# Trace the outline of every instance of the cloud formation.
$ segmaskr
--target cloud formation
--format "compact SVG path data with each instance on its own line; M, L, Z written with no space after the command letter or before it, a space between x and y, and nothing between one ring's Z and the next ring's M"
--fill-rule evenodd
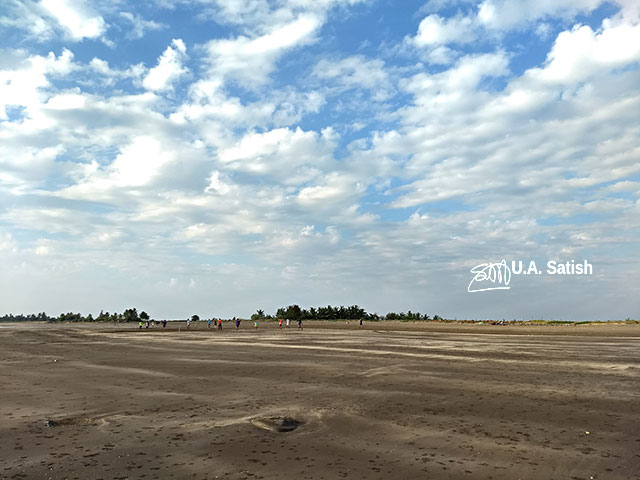
M40 2L11 2L0 24L8 40L0 57L0 244L4 264L0 279L3 306L10 311L113 311L136 305L159 317L184 317L198 311L230 316L286 305L358 304L381 313L401 309L468 318L619 318L634 315L640 226L640 26L635 2L488 0L479 3L459 2L454 10L435 0L418 12L399 9L403 27L388 22L387 6L361 1L154 1L154 11L128 1L105 4L86 1L51 0ZM519 278L507 296L471 295L466 290L472 266L500 258L550 260L590 259L596 273L590 278ZM186 27L175 18L193 19Z
M173 39L171 43L159 58L156 66L150 69L148 73L143 79L142 84L145 88L155 91L163 91L171 89L175 81L188 72L188 69L182 65L186 57L186 47L184 43L181 39Z

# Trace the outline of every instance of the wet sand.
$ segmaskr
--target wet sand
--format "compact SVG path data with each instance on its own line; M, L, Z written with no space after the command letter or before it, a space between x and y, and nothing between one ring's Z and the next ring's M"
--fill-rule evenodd
M201 324L188 333L172 324L166 331L116 325L24 325L0 329L0 479L46 479L341 479L640 479L640 325L513 327L440 324L367 324L363 329L352 323L305 324L305 331L278 331L274 324L263 324L255 332L246 321L239 332L226 323L222 333ZM279 432L284 417L288 431Z

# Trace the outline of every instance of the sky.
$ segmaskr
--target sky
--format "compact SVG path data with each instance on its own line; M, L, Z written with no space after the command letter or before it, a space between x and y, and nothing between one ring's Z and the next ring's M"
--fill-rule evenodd
M308 0L108 0L3 0L0 13L0 313L121 311L134 306L156 318L242 316L295 303L303 307L357 304L371 312L414 311L461 319L560 319L575 320L640 318L640 3L635 0L494 0L474 1ZM508 289L469 293L474 266L504 260L536 263L541 275L513 275ZM586 261L594 267L591 275L553 275L546 273L546 262Z

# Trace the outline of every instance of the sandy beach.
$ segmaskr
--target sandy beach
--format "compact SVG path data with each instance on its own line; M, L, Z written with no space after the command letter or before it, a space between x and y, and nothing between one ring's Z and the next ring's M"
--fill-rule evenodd
M5 325L0 330L0 478L5 479L353 479L640 479L640 325L545 326L541 327L387 323L359 325L341 323L305 324L305 330L278 330L274 324L262 324L256 332L244 321L239 332L227 323L221 333L200 322L190 332L177 325L138 330L137 325Z

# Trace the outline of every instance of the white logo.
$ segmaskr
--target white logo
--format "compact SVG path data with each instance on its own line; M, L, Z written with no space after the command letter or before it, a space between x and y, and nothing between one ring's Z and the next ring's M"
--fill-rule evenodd
M493 290L509 290L510 288L509 284L511 279L511 272L504 259L498 263L483 263L471 269L471 273L475 274L468 286L468 293ZM491 285L484 288L480 288L474 287L475 284L479 284L485 282L485 285Z
M528 268L524 268L522 260L515 261L511 261L511 267L508 266L506 260L502 259L499 263L483 263L476 266L470 270L474 275L468 286L468 292L472 293L477 292L495 290L510 290L511 275L540 275L544 272L537 268L535 261L530 260ZM591 275L593 272L593 266L586 260L578 264L573 260L562 263L551 260L547 262L547 275Z

